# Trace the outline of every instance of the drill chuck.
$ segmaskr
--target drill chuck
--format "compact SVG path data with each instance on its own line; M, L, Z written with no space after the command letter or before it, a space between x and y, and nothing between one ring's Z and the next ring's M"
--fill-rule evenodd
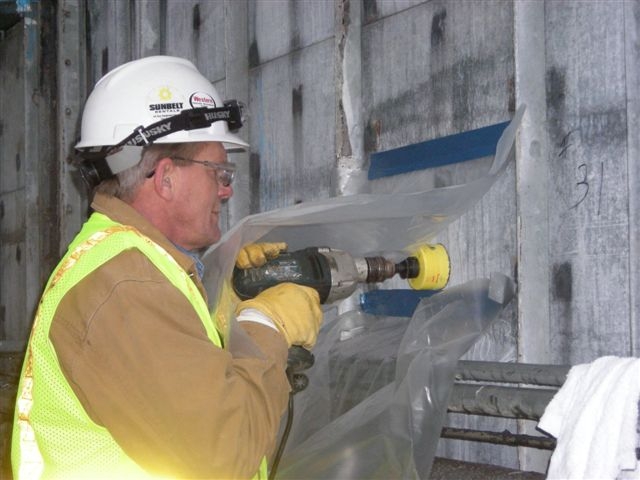
M396 274L396 267L392 262L383 257L364 257L367 267L367 274L365 282L370 283L378 283L392 277Z

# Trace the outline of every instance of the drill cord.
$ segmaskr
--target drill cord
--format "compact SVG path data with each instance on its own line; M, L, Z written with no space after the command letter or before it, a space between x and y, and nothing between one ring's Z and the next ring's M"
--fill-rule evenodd
M293 396L294 398L294 391L289 394L288 408L287 419L286 423L279 446L276 453L269 473L268 480L275 480L277 469L282 455L284 451L289 434L292 426L294 405Z

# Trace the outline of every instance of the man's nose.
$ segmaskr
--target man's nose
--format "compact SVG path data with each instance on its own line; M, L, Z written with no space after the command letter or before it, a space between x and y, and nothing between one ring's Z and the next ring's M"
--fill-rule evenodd
M227 200L231 198L233 194L233 189L232 185L226 186L220 184L218 190L218 195L221 200Z

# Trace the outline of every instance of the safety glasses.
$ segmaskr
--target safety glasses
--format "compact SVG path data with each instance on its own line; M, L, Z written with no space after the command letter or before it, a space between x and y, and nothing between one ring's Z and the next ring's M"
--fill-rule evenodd
M218 183L226 187L230 186L235 178L236 166L235 164L230 162L216 163L204 160L198 160L177 156L171 156L170 158L177 160L199 164L216 171Z

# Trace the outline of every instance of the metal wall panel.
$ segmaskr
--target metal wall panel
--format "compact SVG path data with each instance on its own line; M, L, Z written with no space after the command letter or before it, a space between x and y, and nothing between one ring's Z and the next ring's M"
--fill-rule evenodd
M59 231L57 217L57 198L56 141L53 137L55 105L51 96L56 87L53 31L51 20L55 18L50 4L36 4L24 14L25 19L6 32L0 42L0 113L0 249L2 260L0 270L0 350L15 350L26 342L39 295L54 263L58 259Z
M133 16L134 34L132 40L133 53L134 57L141 57L160 54L164 48L165 39L163 33L164 24L161 21L166 15L163 8L163 3L156 0L137 0L134 5Z
M627 177L626 182L629 193L629 203L628 207L629 217L629 277L630 315L629 319L631 343L631 355L636 357L640 356L640 185L640 134L640 69L640 2L634 1L628 1L624 3L625 59L626 68L625 72L627 103Z
M26 332L26 313L25 264L27 259L26 254L25 234L26 227L24 179L25 139L25 114L23 106L23 91L24 65L19 62L11 62L12 56L22 56L24 49L23 26L21 22L9 30L0 45L0 102L1 121L0 136L0 257L1 272L0 279L0 342L16 342L23 339Z
M388 17L394 14L426 2L423 0L389 0L379 1L375 0L371 1L364 0L363 3L364 16L365 22L370 22L380 18Z
M331 177L334 161L335 125L334 46L333 32L334 16L334 2L287 2L249 2L249 43L250 93L249 104L252 121L250 127L251 156L250 161L250 211L253 213L329 196L331 192Z
M547 246L549 237L548 212L549 208L548 187L550 177L547 160L548 140L546 125L545 50L545 2L515 2L514 9L514 33L516 76L516 103L526 103L527 107L516 148L517 183L516 188L518 252L518 361L544 363L549 361L550 283L548 272L549 255ZM541 450L520 448L520 467L527 470L544 471L549 459L549 453ZM532 435L539 434L535 429L536 423L528 421L519 421L520 433Z
M63 14L58 16L57 68L58 86L58 104L57 129L59 141L57 154L59 177L58 193L60 203L58 217L60 228L60 256L64 254L68 245L78 232L87 211L88 202L86 188L73 164L75 159L73 148L79 139L81 115L86 95L84 87L86 83L85 73L85 30L84 25L85 11L81 4L75 0L61 0L59 7Z
M247 0L225 0L225 73L224 88L220 87L220 94L226 99L236 99L244 103L247 108L249 104L249 42L248 27L249 17ZM249 151L230 155L230 161L235 162L238 167L235 183L233 200L228 203L224 211L225 217L221 219L221 227L224 231L250 213L251 196L250 157ZM250 119L245 126L236 134L248 142L252 123ZM247 112L247 116L251 118L250 108Z
M254 67L268 62L281 56L288 55L295 51L323 41L333 37L334 23L334 3L326 1L307 1L272 0L268 1L249 1L249 10L250 66Z
M132 14L136 11L132 8L132 0L121 0L114 2L106 2L99 0L87 0L87 25L89 42L87 59L88 87L89 92L97 80L106 73L117 66L128 61L133 58L133 49L143 43L132 39L138 36L132 29L137 26ZM159 6L161 2L156 2Z
M330 181L334 158L334 127L333 40L327 40L262 65L251 71L250 106L253 121L251 127L251 170L252 212L261 211L330 196Z
M23 106L23 92L24 64L20 62L12 62L11 58L15 56L22 57L24 50L23 26L21 22L6 32L2 41L0 52L0 93L0 107L2 126L0 133L2 140L0 144L0 150L2 154L2 162L0 162L0 191L3 195L8 192L24 188L24 176L20 165L24 158L24 152L25 132L23 128L25 114ZM11 216L5 207L3 219Z
M189 59L197 65L203 75L214 83L225 78L225 33L226 27L224 3L220 1L214 2L205 2L194 0L175 2L169 2L167 6L166 23L166 54L184 57Z
M638 188L627 183L628 164L638 159L628 157L627 86L625 71L625 15L623 2L554 3L549 1L546 5L546 35L547 57L546 80L548 134L550 142L547 160L550 170L549 201L554 207L549 210L549 241L551 289L551 308L550 339L553 362L572 364L586 362L607 354L627 356L631 354L630 306L629 187Z

